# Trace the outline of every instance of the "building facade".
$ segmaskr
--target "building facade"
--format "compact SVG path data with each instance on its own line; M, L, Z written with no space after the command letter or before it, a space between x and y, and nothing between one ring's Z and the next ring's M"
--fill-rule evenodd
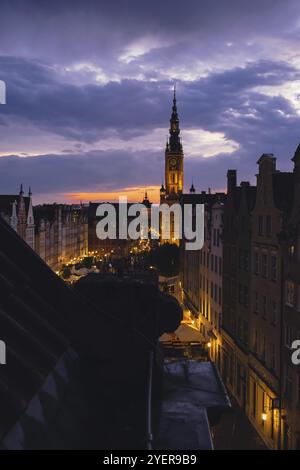
M204 247L200 250L185 250L185 239L181 244L181 254L182 274L181 279L184 297L184 305L190 312L195 326L200 332L203 339L203 343L208 347L210 359L220 365L221 353L222 295L222 287L223 253L222 242L223 220L223 211L225 195L222 193L211 194L204 191L196 195L192 184L190 194L183 194L181 198L182 204L190 204L194 206L198 204L204 204Z
M87 208L80 206L57 204L46 204L34 207L34 211L36 223L35 246L35 250L44 261L55 271L60 271L65 264L75 261L88 255L88 225Z
M282 341L284 309L284 289L283 252L279 236L282 231L289 211L292 206L293 190L292 173L281 173L276 168L276 160L272 154L264 154L258 161L259 171L257 177L256 201L251 216L251 252L252 259L251 282L250 321L249 390L249 402L248 417L269 448L279 448L286 447L285 438L285 421L283 417L281 394L283 375L281 354L283 345Z
M224 253L223 280L222 373L228 388L248 417L253 426L270 449L298 449L300 444L299 435L300 388L299 367L292 363L292 342L300 336L299 309L299 279L299 225L300 221L299 200L299 157L300 153L298 148L293 159L294 163L294 172L279 172L276 167L276 160L272 154L264 154L258 161L257 187L252 187L247 183L236 186L236 174L234 170L228 171L228 187L224 215Z
M247 182L243 182L237 187L237 176L235 170L229 170L227 174L227 196L224 209L223 254L223 288L222 311L223 315L222 330L222 370L225 383L241 407L246 411L248 404L247 392L248 376L248 360L250 341L250 304L251 282L251 212L255 203L256 189Z
M294 340L300 340L300 147L299 145L293 158L294 167L293 176L294 198L292 206L280 239L284 251L283 253L284 259L283 263L284 279L284 307L282 362L283 378L281 382L282 386L282 414L284 418L283 422L282 439L282 447L300 450L300 366L295 364L291 360L292 351L291 346Z

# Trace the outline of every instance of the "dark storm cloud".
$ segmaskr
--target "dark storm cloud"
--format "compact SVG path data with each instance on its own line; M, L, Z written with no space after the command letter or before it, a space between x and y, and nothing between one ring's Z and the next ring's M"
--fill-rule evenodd
M0 78L7 82L7 105L0 108L0 153L16 153L15 145L22 148L18 154L47 153L39 157L0 157L0 192L11 192L22 181L35 187L38 192L106 190L134 185L160 184L163 172L163 141L161 154L149 145L141 152L124 145L135 136L148 136L156 128L167 128L170 111L172 77L178 77L178 100L183 142L185 146L185 129L200 129L224 134L224 138L235 141L240 147L236 152L207 158L186 155L186 180L187 186L194 175L216 188L224 187L227 167L238 167L243 180L255 173L255 160L263 152L273 152L278 155L282 169L289 167L289 158L299 140L300 119L291 101L277 93L270 97L258 87L267 86L276 89L285 84L293 84L300 76L296 58L299 36L299 1L264 0L245 2L239 0L140 1L64 1L2 0L0 8ZM123 150L104 150L97 141L111 135L124 140ZM43 135L44 139L37 152L30 150L30 136L35 143ZM86 144L97 150L84 149ZM50 154L49 148L57 149Z
M22 52L41 57L49 57L57 62L68 59L97 58L108 59L123 48L123 46L147 33L173 39L177 42L191 36L201 39L206 43L214 39L227 38L235 39L275 31L279 34L287 34L297 18L298 6L296 0L270 0L253 0L249 2L237 0L187 0L183 2L171 0L154 0L150 2L138 0L83 0L79 1L75 0L50 1L40 0L2 0L1 5L0 28L3 48L8 53L18 54Z
M75 191L109 191L129 185L149 184L156 180L159 172L157 168L161 167L160 183L163 168L160 155L151 152L142 161L139 153L108 152L95 151L82 154L47 155L23 158L16 156L8 156L0 158L0 183L1 193L9 192L14 188L19 188L20 178L27 187L34 181L34 193L60 192L65 193Z
M55 77L55 71L50 66L23 59L5 57L0 59L1 74L7 83L7 105L3 110L2 116L9 121L26 120L36 126L66 137L88 142L96 141L110 129L116 129L120 136L126 139L135 135L144 134L153 128L166 127L170 111L170 82L152 82L133 80L124 80L119 83L111 82L103 86L93 84L82 86L76 86L58 81ZM212 131L232 131L226 137L235 139L239 142L241 136L235 131L241 127L239 123L251 112L257 112L257 118L248 120L253 126L276 111L276 122L282 125L291 125L285 117L279 115L278 110L294 115L296 114L287 100L279 97L274 99L252 91L254 87L266 85L273 86L300 78L300 72L288 64L266 61L247 65L248 66L210 75L200 80L179 84L179 106L184 118L183 125L189 127L200 127ZM238 118L228 114L228 110L240 113Z

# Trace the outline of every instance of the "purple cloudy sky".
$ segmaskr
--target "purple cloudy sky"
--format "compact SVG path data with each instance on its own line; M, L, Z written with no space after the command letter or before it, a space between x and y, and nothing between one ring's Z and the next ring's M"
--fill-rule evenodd
M36 201L67 200L79 193L114 193L118 190L160 186L164 169L164 148L170 115L172 86L176 79L179 110L185 156L185 182L187 189L193 179L197 190L224 188L227 168L237 168L241 179L252 179L256 171L256 160L264 152L273 152L278 158L278 167L283 170L291 169L290 159L300 140L300 0L184 0L151 0L106 0L90 1L0 0L0 78L7 84L7 105L0 105L0 193L14 193L21 183L33 186Z

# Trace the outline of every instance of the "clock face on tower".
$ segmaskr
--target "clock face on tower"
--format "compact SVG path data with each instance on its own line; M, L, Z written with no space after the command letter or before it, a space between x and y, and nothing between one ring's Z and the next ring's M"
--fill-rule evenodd
M170 170L176 170L177 168L177 162L176 158L171 158L169 161L169 166Z

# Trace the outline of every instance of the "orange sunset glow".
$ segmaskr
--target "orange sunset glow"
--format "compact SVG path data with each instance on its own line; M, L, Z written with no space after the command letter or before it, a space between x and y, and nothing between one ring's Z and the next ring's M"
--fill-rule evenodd
M144 198L146 192L149 199L152 203L159 203L159 194L160 186L150 186L148 187L141 187L123 188L119 190L108 192L90 192L68 193L65 196L70 200L76 203L80 201L84 203L91 201L105 201L114 202L118 201L120 196L127 196L128 202L142 202Z

